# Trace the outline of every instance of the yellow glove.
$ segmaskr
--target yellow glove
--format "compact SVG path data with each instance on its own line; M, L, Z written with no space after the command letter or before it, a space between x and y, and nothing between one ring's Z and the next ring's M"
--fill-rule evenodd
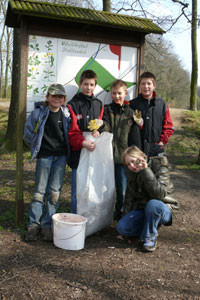
M103 121L99 119L93 119L95 120L90 120L89 124L88 125L88 129L94 133L103 125Z
M135 113L133 114L133 118L136 123L136 124L140 126L141 125L143 120L142 117L141 111L135 110Z

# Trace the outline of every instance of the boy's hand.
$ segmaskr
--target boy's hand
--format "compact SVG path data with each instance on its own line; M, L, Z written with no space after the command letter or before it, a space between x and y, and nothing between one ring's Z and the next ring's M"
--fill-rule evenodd
M95 142L93 141L85 141L87 140L83 141L82 146L87 149L87 150L92 152L93 151L95 150L96 146Z
M133 114L133 118L136 124L140 126L141 125L143 120L142 117L141 111L135 110L135 113Z
M93 131L92 134L93 137L97 137L100 136L100 132L98 131Z
M93 119L95 120L90 120L90 121L88 125L88 129L94 133L103 125L103 120L97 119Z

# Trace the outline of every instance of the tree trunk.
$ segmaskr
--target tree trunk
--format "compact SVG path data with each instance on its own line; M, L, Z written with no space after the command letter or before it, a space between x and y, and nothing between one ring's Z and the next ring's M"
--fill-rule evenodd
M103 11L105 11L110 12L111 10L111 1L109 0L103 0Z
M18 29L14 29L13 44L13 56L12 77L11 99L8 119L8 124L5 139L1 149L4 149L12 151L16 150L16 117L17 107L18 93L19 87L18 89L19 83L19 79L18 73L19 75L19 46L20 34Z
M2 96L3 80L3 39L5 31L5 27L4 25L2 32L1 31L0 44L0 64L1 62L0 69L0 99Z
M198 64L197 45L197 0L192 0L192 23L191 34L192 54L192 71L191 78L190 97L190 109L194 111L198 110L197 109L197 89L198 69Z
M7 44L6 59L5 77L4 91L3 96L5 98L7 98L8 86L8 75L9 71L10 59L10 45L11 33L11 29L10 31L8 27L7 28Z
M199 153L197 162L200 166L200 150L199 148Z
M3 82L3 58L1 49L1 45L0 47L0 64L1 62L0 69L0 97L1 99L3 92L2 94Z

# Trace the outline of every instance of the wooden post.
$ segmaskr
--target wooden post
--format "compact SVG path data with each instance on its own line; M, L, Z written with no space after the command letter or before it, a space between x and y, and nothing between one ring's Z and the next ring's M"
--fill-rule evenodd
M27 69L27 29L25 24L22 19L21 23L20 32L20 46L19 44L20 50L19 83L19 91L18 95L19 95L17 111L16 128L16 223L19 224L23 223L24 217L24 210L23 187L23 136L24 128L26 101L26 91Z
M145 38L143 37L141 37L140 46L137 50L137 64L136 81L136 96L138 96L139 92L139 79L140 75L144 72L144 50Z

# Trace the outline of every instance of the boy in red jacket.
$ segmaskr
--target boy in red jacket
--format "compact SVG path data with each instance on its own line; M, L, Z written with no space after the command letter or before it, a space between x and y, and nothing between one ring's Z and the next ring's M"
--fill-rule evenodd
M90 121L96 119L102 119L104 108L102 102L93 95L97 82L97 77L96 73L91 70L85 70L81 75L79 82L79 87L81 92L75 95L72 99L67 105L71 114L72 122L69 133L69 139L71 147L71 154L70 156L69 165L72 169L71 197L72 207L72 212L76 213L77 209L76 188L76 173L79 161L81 149L83 147L90 151L94 151L96 146L94 142L90 141L86 141L83 135L83 131L89 131L88 126Z

